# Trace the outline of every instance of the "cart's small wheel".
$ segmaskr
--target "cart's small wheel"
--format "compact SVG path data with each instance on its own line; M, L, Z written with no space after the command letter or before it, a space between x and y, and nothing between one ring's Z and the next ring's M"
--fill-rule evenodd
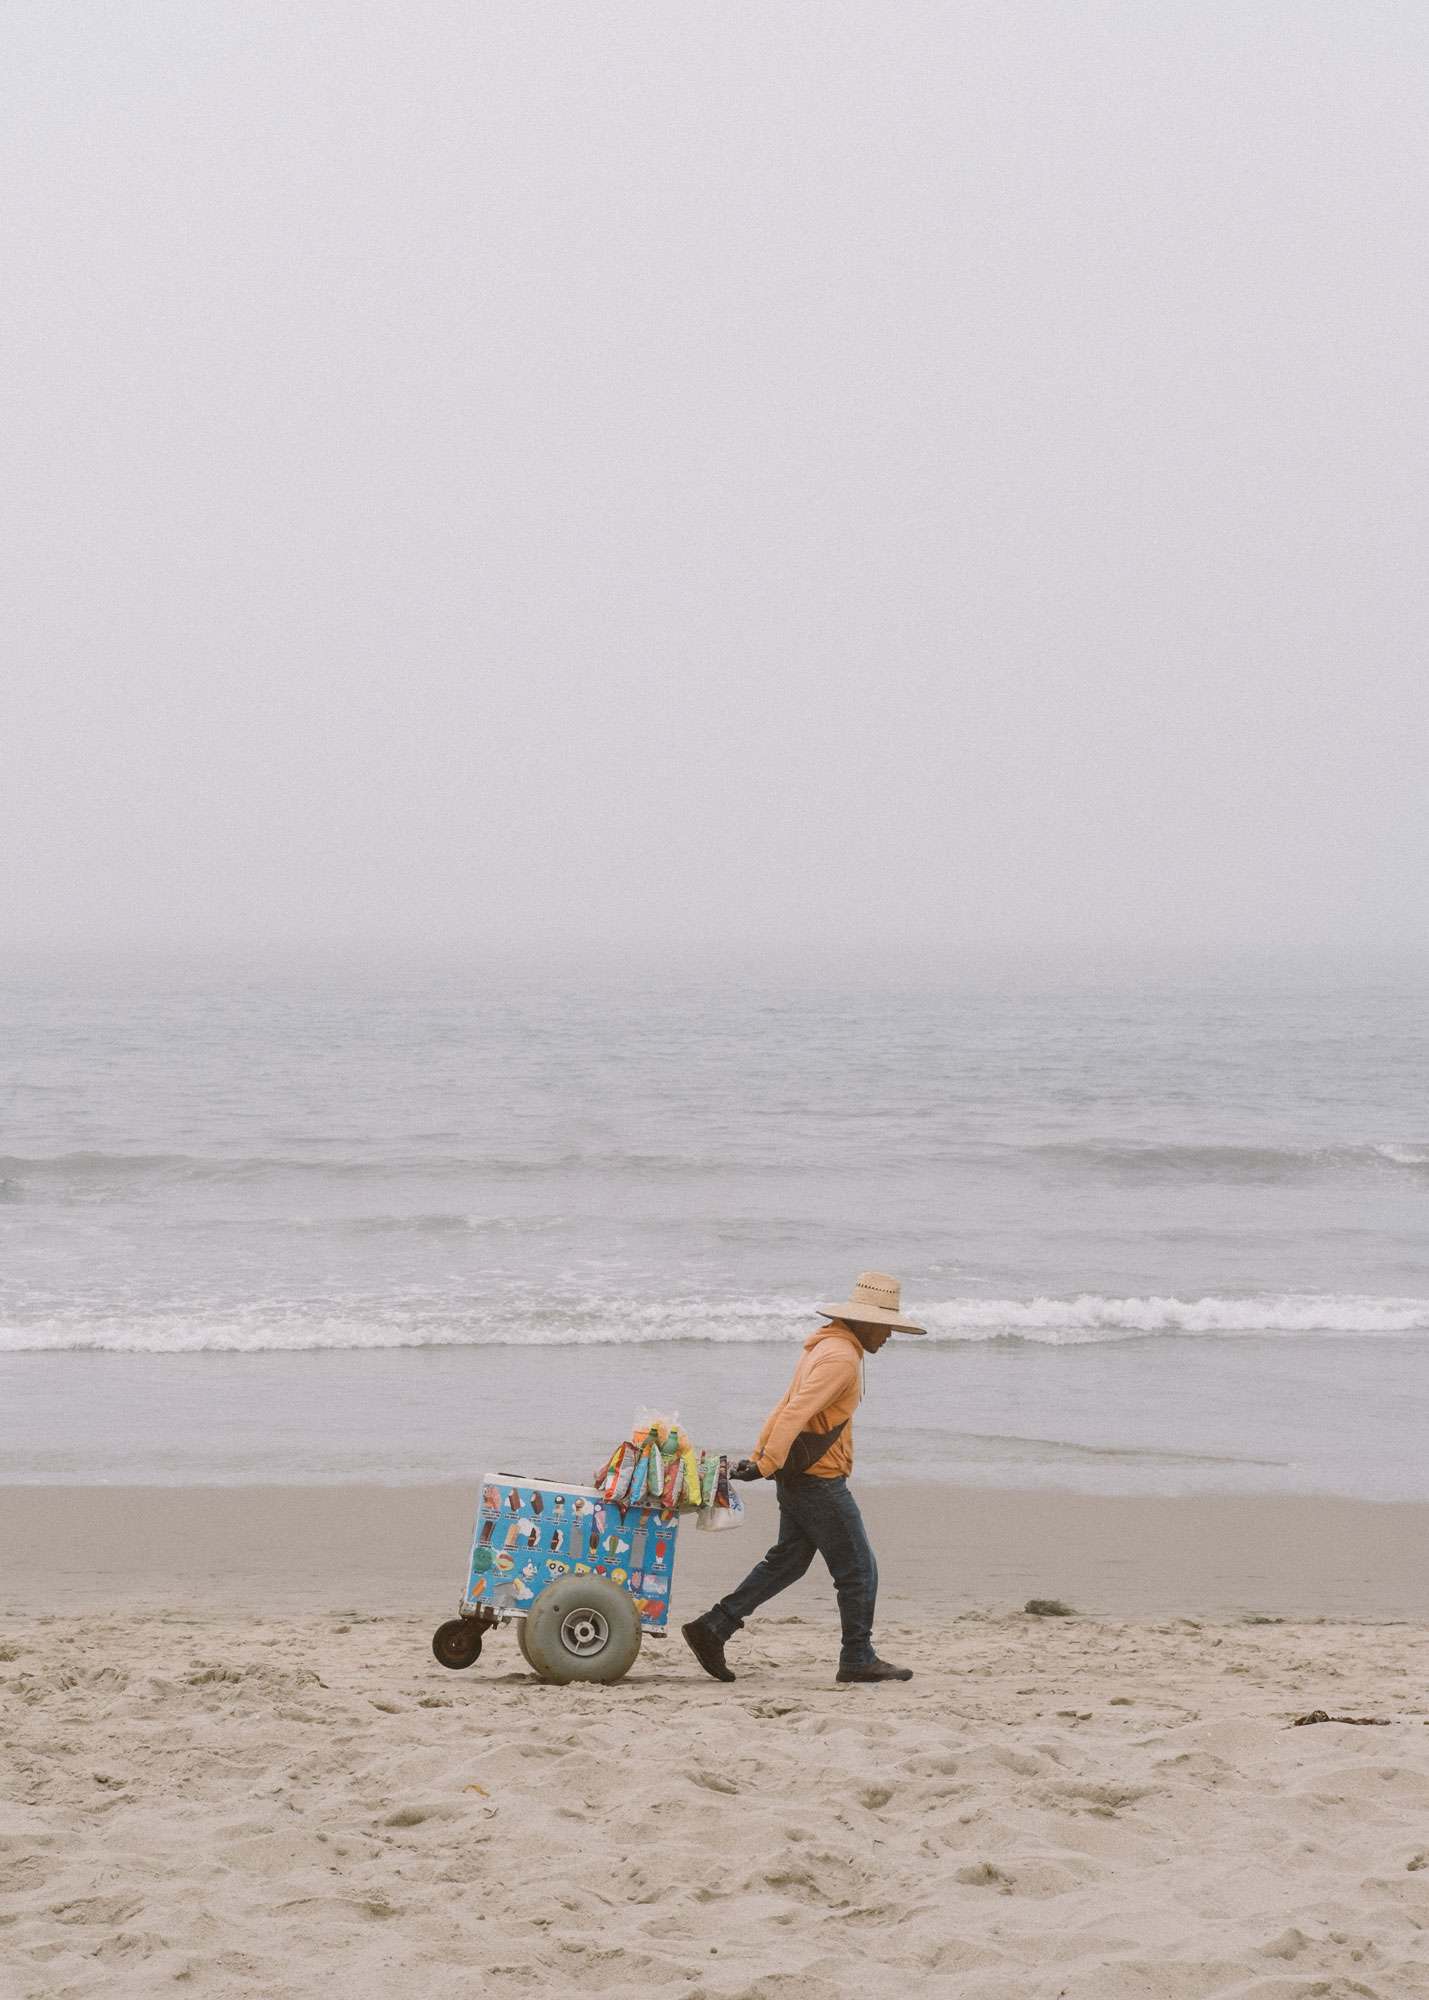
M574 1681L613 1682L624 1676L640 1652L642 1633L639 1613L629 1593L603 1578L569 1576L546 1586L539 1594L524 1620L523 1649L534 1670L544 1679L559 1683Z
M457 1618L442 1624L433 1635L432 1651L439 1663L450 1669L457 1670L469 1667L478 1659L482 1648L483 1628L475 1619Z
M527 1619L523 1617L515 1620L518 1645L523 1657L534 1672L540 1672L533 1659L527 1642Z

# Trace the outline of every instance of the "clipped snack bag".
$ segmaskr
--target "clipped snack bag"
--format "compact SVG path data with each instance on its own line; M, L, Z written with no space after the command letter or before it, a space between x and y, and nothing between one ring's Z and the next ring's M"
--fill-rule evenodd
M675 1416L640 1409L628 1438L616 1447L591 1482L602 1498L623 1512L635 1507L671 1516L682 1510L729 1506L728 1461L699 1449Z
M628 1444L622 1449L621 1461L615 1481L604 1497L618 1505L628 1504L632 1494L633 1483L642 1461L633 1444Z
M631 1444L627 1441L617 1446L603 1468L593 1479L592 1484L607 1499L612 1497L622 1469L633 1452Z

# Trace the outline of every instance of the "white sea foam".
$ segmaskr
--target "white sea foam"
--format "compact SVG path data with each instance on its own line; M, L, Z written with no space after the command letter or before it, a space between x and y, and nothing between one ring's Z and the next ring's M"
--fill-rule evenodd
M1203 1297L1192 1301L1160 1296L1110 1298L1097 1295L1023 1300L953 1301L927 1308L924 1314L933 1333L961 1340L1011 1337L1054 1345L1155 1335L1292 1335L1331 1334L1390 1335L1429 1330L1429 1299L1280 1294L1263 1297Z
M133 1320L75 1311L25 1325L0 1326L0 1353L82 1351L176 1354L464 1347L642 1346L666 1342L744 1344L795 1339L817 1322L812 1307L784 1298L635 1300L568 1297L543 1310L506 1303L465 1313L391 1305L361 1314L327 1312L265 1302L208 1313L170 1313ZM1209 1338L1327 1336L1393 1337L1429 1331L1429 1298L1283 1294L1260 1297L1104 1297L950 1300L919 1307L934 1342L983 1343L1001 1339L1056 1347L1174 1336Z

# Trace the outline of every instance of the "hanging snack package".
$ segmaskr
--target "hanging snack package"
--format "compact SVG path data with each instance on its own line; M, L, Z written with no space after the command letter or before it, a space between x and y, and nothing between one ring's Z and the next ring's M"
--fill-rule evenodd
M618 1504L623 1504L629 1500L640 1461L634 1446L627 1443L623 1448L618 1474L612 1488L605 1497Z
M677 1415L640 1409L627 1438L617 1445L591 1481L597 1492L623 1515L634 1509L671 1515L686 1511L739 1515L743 1511L728 1479L729 1460L716 1453L701 1451L681 1426Z
M628 1441L624 1441L612 1454L606 1465L592 1483L606 1500L615 1499L623 1477L627 1486L635 1455L634 1446Z

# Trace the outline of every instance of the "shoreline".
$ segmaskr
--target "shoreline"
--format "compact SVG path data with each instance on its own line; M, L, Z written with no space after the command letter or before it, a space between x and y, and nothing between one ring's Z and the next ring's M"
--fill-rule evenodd
M254 1354L0 1355L0 1476L27 1484L336 1485L474 1483L495 1448L510 1469L584 1475L628 1429L638 1403L711 1415L692 1424L708 1447L743 1452L787 1386L793 1358L785 1344L657 1344L621 1355L608 1347L386 1349ZM1168 1336L1137 1342L1072 1346L912 1343L881 1361L857 1421L857 1483L976 1485L986 1490L1154 1496L1297 1494L1429 1503L1419 1414L1429 1373L1429 1337L1211 1340Z
M880 1486L854 1482L880 1564L880 1606L899 1619L1018 1610L1031 1597L1059 1598L1091 1618L1167 1617L1327 1619L1429 1622L1429 1503L1279 1495L1116 1496L927 1483ZM251 1612L352 1610L379 1615L449 1616L460 1591L475 1499L475 1483L418 1486L0 1486L0 1610L20 1615L158 1608ZM773 1493L752 1487L746 1528L736 1534L708 1536L685 1524L672 1600L676 1620L693 1615L752 1566L774 1535ZM817 1562L807 1580L769 1607L768 1615L833 1620L833 1590Z

